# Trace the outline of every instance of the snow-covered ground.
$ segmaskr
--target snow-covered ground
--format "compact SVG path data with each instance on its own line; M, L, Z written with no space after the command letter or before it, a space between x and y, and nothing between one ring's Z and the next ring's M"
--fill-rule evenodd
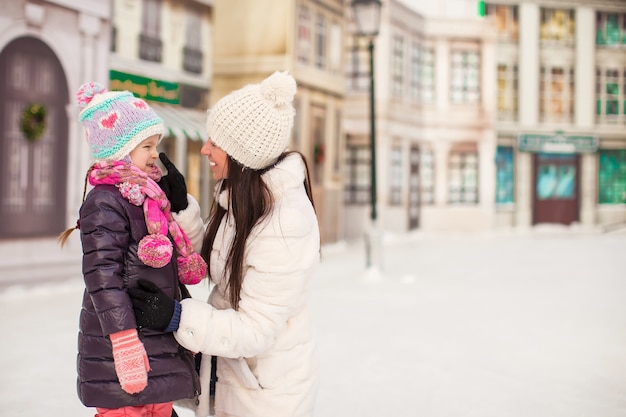
M365 252L362 242L325 246L312 301L320 344L321 380L316 417L626 417L626 232L605 233L550 227L527 231L468 236L417 234L389 237L384 240L384 265L379 274L365 270ZM0 358L0 416L59 416L88 417L96 414L79 403L75 391L75 363L77 322L83 283L79 276L62 283L45 283L33 288L13 287L0 291L0 331L2 347ZM205 298L207 287L193 288L194 297ZM193 415L187 410L178 410L181 417Z

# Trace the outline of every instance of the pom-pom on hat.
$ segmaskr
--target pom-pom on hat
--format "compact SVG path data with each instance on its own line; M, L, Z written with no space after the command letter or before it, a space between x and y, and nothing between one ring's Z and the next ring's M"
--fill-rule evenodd
M81 86L76 94L76 101L81 110L79 116L79 120L85 129L87 141L91 148L94 159L99 160L122 160L144 140L154 135L159 135L159 141L165 132L163 121L145 101L136 97L128 91L109 91L97 82L89 82Z
M251 84L232 92L219 100L209 112L206 126L209 137L215 144L243 166L253 169L262 169L275 163L278 157L288 146L295 113L292 103L296 92L296 83L293 77L286 72L277 71L264 80L259 84Z

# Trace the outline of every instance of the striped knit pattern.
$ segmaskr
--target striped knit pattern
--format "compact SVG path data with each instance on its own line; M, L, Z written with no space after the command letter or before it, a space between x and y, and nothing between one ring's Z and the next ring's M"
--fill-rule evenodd
M147 385L147 373L150 369L145 349L143 343L139 340L136 329L130 329L111 334L110 337L112 344L112 348L115 367L118 378L123 390L130 394L141 392Z

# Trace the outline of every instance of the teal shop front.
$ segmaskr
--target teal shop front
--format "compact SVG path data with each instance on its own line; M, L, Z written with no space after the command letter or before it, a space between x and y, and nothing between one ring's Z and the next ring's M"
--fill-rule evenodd
M555 135L535 134L523 134L518 136L518 147L520 151L533 153L533 175L532 224L551 223L569 225L576 222L580 222L580 209L581 195L580 182L580 154L587 153L596 153L598 146L598 139L594 136L583 136L565 135L559 131Z

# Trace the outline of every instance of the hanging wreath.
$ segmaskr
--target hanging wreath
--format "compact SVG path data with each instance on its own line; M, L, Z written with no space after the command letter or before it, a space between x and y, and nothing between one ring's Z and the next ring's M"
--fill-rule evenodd
M21 130L27 140L34 142L40 139L42 136L46 127L46 109L43 105L34 103L26 106L22 113L20 125L21 126Z

